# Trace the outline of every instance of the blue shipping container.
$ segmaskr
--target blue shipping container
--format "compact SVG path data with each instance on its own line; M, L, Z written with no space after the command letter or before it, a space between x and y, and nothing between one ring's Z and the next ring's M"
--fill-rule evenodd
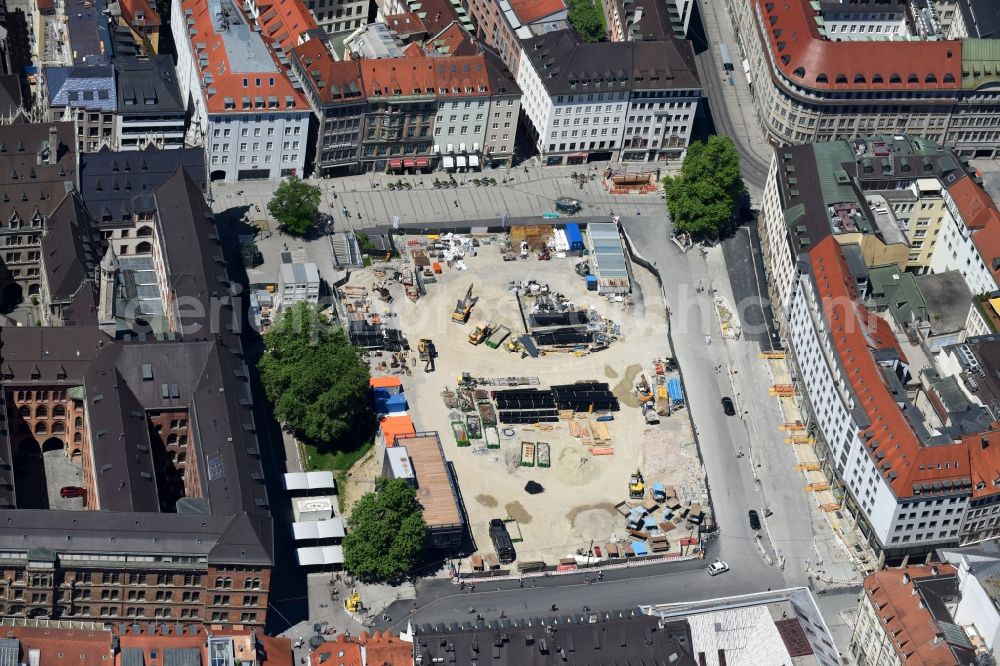
M570 223L566 225L565 230L570 251L582 251L584 248L583 236L577 223Z
M598 291L598 277L595 275L587 275L585 279L587 289L591 291Z

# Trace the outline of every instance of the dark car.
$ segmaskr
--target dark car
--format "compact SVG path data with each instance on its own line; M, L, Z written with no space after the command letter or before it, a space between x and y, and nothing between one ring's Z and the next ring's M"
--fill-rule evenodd
M732 399L728 397L724 397L721 401L725 415L732 416L736 414L735 407Z
M60 489L60 496L63 498L78 498L86 496L86 489L82 487L72 486L67 486Z
M761 524L757 510L750 510L748 511L750 525L753 530L761 530Z

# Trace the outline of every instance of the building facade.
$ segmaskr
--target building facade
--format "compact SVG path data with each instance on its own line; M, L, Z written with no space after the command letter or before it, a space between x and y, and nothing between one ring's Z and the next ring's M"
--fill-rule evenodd
M679 157L687 147L701 89L693 63L693 53L689 43L675 40L584 44L573 31L566 30L523 41L524 56L518 71L517 82L523 94L522 106L536 147L547 165L584 163L597 160L630 160L654 162ZM593 72L605 72L595 79Z
M908 34L899 39L875 38L874 28L886 21L835 21L836 35L823 27L828 5L799 0L785 3L753 0L746 2L729 2L749 77L758 118L769 140L778 145L857 137L876 133L909 134L954 146L960 155L986 157L995 155L1000 135L997 125L1000 96L1000 77L994 73L995 45L990 39L945 40L936 38L937 28L927 29L915 24L908 26Z
M417 49L402 57L336 61L323 44L307 42L292 50L293 69L306 84L305 91L319 127L315 149L317 169L322 173L370 171L425 171L436 168L479 170L485 165L509 164L515 148L514 140L520 103L520 90L494 54L482 51L471 55L431 56Z
M253 7L248 10L228 0L186 0L172 6L171 24L177 51L177 70L182 98L192 113L188 142L206 146L212 179L230 181L262 179L276 180L291 175L304 175L308 147L311 112L305 98L294 86L282 62L288 49L309 33L293 33L294 28L305 19L288 26L273 24L275 9L254 18ZM280 31L268 45L259 32L265 23Z

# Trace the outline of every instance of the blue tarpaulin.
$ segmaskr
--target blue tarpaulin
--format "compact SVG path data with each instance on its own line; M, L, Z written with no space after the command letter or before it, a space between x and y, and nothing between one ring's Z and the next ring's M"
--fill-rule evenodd
M570 251L582 251L584 248L583 236L577 223L570 223L565 226L565 231Z
M643 556L648 554L649 552L647 545L643 542L639 541L632 541L631 546L633 551L636 556Z
M668 382L668 393L671 399L674 404L679 404L684 402L684 396L680 381L678 378L671 378Z

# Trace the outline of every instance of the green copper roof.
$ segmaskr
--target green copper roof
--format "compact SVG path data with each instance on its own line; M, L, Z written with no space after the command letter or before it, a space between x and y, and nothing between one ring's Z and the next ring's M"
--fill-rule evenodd
M974 90L990 84L1000 84L1000 39L986 39L970 38L962 40L962 88L966 90Z

